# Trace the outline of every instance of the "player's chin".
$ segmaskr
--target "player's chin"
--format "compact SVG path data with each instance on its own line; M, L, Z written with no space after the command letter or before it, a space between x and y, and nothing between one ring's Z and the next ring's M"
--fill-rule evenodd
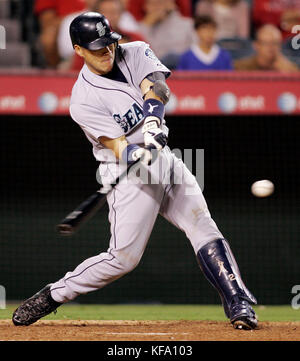
M109 59L104 60L101 62L101 66L103 70L103 71L108 72L112 70L113 66L113 59L109 58Z

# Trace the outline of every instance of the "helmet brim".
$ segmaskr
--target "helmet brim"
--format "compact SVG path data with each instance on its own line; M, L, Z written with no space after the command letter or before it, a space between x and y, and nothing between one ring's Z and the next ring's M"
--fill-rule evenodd
M111 32L108 36L99 38L88 44L86 44L85 48L89 50L99 50L116 42L120 40L122 37L121 35L115 32Z

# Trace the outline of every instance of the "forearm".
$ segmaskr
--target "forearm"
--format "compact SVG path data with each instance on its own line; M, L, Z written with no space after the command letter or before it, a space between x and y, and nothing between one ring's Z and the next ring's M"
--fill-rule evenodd
M145 100L150 99L155 99L161 101L164 105L169 101L170 91L165 81L165 76L164 74L160 72L156 72L151 74L146 78L143 80L140 86L143 95L143 99Z
M160 127L162 123L164 117L165 109L165 105L169 99L170 92L168 87L165 82L165 77L163 73L153 73L146 77L141 84L141 89L143 96L144 102L143 106L144 120L144 124L142 130L143 135L144 133L144 140L145 146L150 146L160 150L166 145L167 141L167 136L165 135Z
M47 10L42 13L39 18L39 22L41 30L40 36L40 40L48 65L55 67L59 62L59 58L57 48L57 37L60 21L60 19L53 10Z
M122 155L124 150L128 145L128 143L125 136L119 137L121 138L112 139L102 136L104 137L100 137L99 140L103 146L112 151L116 158L120 160L122 159Z
M144 98L144 100L153 99L155 99L159 101L163 102L161 98L157 95L155 93L151 88L145 95Z
M100 137L99 140L103 146L112 151L116 158L117 159L124 163L126 163L129 165L137 160L142 158L142 163L149 165L152 159L152 155L149 147L146 149L135 144L129 144L127 141L125 136L123 136L115 139L111 139L106 137Z

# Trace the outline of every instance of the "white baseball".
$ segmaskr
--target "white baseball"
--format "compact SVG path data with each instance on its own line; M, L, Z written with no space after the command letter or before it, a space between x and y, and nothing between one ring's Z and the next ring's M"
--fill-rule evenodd
M257 181L252 184L251 189L252 194L257 197L267 197L271 195L274 191L274 184L269 180L259 180L261 181Z

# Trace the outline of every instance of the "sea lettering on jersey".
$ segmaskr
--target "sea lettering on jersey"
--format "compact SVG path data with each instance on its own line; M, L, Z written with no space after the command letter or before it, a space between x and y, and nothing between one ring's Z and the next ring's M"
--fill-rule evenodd
M126 133L136 126L144 117L142 108L136 103L133 103L130 108L124 115L116 114L113 115L114 120L121 126L124 132L125 133Z

